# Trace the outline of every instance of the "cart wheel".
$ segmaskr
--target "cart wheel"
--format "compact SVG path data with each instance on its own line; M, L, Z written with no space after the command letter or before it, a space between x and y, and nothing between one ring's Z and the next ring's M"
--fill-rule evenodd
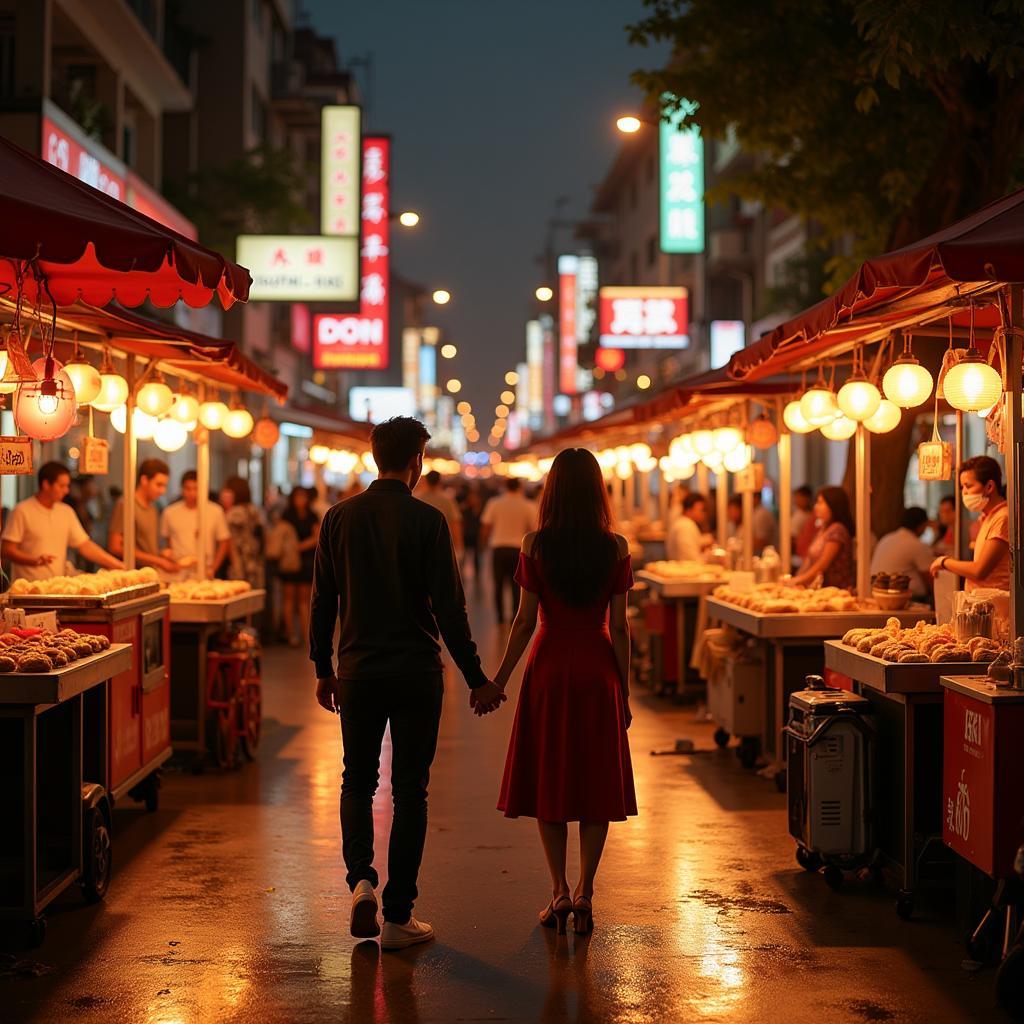
M748 770L752 770L756 765L759 749L757 738L743 738L738 749L738 756L743 767Z
M28 948L38 948L43 942L45 938L47 929L47 923L45 918L41 917L37 917L25 923L24 931L25 941Z
M844 873L839 867L830 864L826 866L823 873L825 882L833 891L837 891L842 887L844 880Z
M777 772L774 776L774 780L776 788L780 793L785 793L787 788L786 770L784 769Z
M895 905L896 912L899 917L904 920L910 920L913 914L915 903L913 894L906 891L901 891L898 896Z
M230 670L223 665L209 684L209 702L207 708L207 733L210 752L220 769L229 769L236 766L238 755L238 695L231 681Z
M83 866L82 891L87 902L94 903L103 899L109 886L112 864L111 834L105 816L99 808L90 808L84 824L83 835Z
M244 683L240 701L240 714L241 718L240 741L242 753L247 760L254 761L261 734L261 685L258 671L254 663Z
M822 860L819 854L799 845L796 849L796 859L799 865L806 871L813 873L819 871L822 866Z
M725 748L728 744L730 739L730 733L723 728L719 727L714 731L713 738L716 745L721 748Z
M997 999L1000 1005L1017 1020L1024 1016L1024 946L1014 945L1009 951L997 970L995 986Z

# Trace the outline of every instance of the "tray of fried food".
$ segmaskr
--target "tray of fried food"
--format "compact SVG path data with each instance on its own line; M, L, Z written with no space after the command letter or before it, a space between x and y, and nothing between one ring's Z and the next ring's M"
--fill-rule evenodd
M814 589L779 583L761 583L748 590L736 589L728 585L716 589L714 596L719 599L760 614L813 614L850 612L858 609L858 601L848 592L836 587L825 587Z
M151 566L133 570L103 570L71 576L57 576L40 580L17 579L11 585L8 594L11 603L23 607L106 607L157 592L160 588L158 574Z
M219 601L228 600L250 592L252 588L248 581L211 579L207 580L188 581L171 583L167 589L172 602Z
M65 667L77 661L102 652L112 645L106 636L79 633L74 630L65 628L57 632L43 631L29 637L23 637L13 633L0 634L0 674L31 674L48 673Z
M946 624L935 624L922 621L904 629L897 617L890 617L883 628L852 628L842 638L842 643L872 657L896 663L986 664L994 660L1000 651L999 644L987 637L975 637L961 643L956 640L952 627Z

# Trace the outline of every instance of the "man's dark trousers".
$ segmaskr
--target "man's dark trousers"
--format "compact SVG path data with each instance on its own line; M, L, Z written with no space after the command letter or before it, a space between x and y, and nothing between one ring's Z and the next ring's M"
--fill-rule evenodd
M427 825L427 792L429 772L435 753L443 698L443 672L430 671L400 678L368 678L340 681L341 701L340 713L344 751L344 766L340 808L344 855L349 889L365 878L376 888L379 878L373 866L374 827L372 801L378 785L381 749L386 726L390 723L392 747L391 776L394 811L388 853L388 883L382 895L384 921L402 924L408 922L417 893L416 882L424 847Z
M514 578L518 563L520 551L519 547L494 547L492 551L492 568L496 614L499 623L509 621L505 616L505 606L504 595L507 584L512 587L512 617L514 618L519 602L519 588Z

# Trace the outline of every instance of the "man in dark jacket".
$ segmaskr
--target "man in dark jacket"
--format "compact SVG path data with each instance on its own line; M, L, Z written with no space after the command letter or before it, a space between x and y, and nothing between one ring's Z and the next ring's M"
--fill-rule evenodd
M350 931L359 938L380 935L374 866L372 800L377 787L383 734L390 723L392 742L392 786L394 813L388 855L389 881L383 893L383 949L400 949L433 938L432 926L411 917L427 826L427 782L435 751L443 697L441 637L470 688L470 703L479 714L496 710L505 697L483 673L467 620L463 589L449 529L442 513L411 495L421 473L428 431L415 419L398 417L374 427L370 442L379 477L366 491L331 508L323 520L316 553L310 624L310 655L317 672L317 701L328 711L340 713L344 751L341 822L348 885L353 893ZM332 646L336 626L340 627L336 671Z

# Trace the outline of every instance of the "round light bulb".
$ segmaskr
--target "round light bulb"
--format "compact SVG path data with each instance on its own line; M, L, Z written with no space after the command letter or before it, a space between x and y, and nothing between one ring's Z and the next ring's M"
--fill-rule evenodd
M838 394L837 399L840 410L849 418L858 422L862 422L874 415L882 401L882 397L877 387L871 382L864 378L857 377L849 380L843 385Z
M188 438L188 431L185 425L176 419L168 417L158 421L155 429L153 439L157 447L168 453L177 451L183 447Z
M900 408L893 402L887 399L883 399L875 413L863 422L866 429L875 434L882 434L890 432L899 425L901 418Z
M14 402L14 417L17 427L25 434L39 441L51 441L63 436L70 428L77 412L77 406L71 381L59 361L40 357L33 362L32 367L37 375L37 380L25 383L18 388Z
M184 424L193 423L198 420L199 406L198 400L190 395L184 394L178 396L168 413L170 417Z
M321 445L314 445L309 448L308 456L311 462L315 464L322 465L328 462L330 455L330 450L327 446Z
M798 434L806 434L812 431L815 427L808 423L803 414L800 401L794 400L786 405L783 412L783 421L790 432Z
M712 450L702 455L700 461L708 468L716 472L723 467L724 455L713 448Z
M831 390L825 387L816 386L809 389L800 399L800 409L804 419L811 427L818 427L832 420L836 412L836 401L835 396Z
M37 400L37 407L40 413L45 416L50 416L57 411L59 402L57 396L43 393L39 393Z
M998 400L1002 392L1002 382L999 372L979 358L971 359L959 363L948 370L943 380L943 389L945 398L952 407L961 411L976 412L993 406Z
M133 432L136 440L148 440L153 439L159 422L157 418L149 415L136 408L133 415ZM123 405L111 411L110 416L111 425L118 433L125 434L127 415L127 407Z
M710 453L714 450L714 436L712 430L703 429L692 432L691 441L694 451L697 455L702 457Z
M244 438L252 432L254 421L252 416L245 408L236 408L230 410L224 420L223 431L227 436L236 439Z
M128 384L124 377L115 372L100 374L100 388L98 393L91 403L94 409L104 412L110 412L126 403L129 392Z
M931 373L916 360L901 360L896 361L886 372L882 381L882 389L886 398L900 408L906 409L916 407L924 403L931 396L934 382Z
M629 446L629 457L634 463L639 464L649 459L652 455L652 451L649 445L643 442L639 442Z
M199 422L209 430L221 429L229 412L227 405L220 401L209 401L201 404L198 413Z
M753 455L749 445L740 445L726 453L723 458L723 467L730 472L737 473L742 471L749 467L752 461Z
M823 425L820 429L821 434L826 438L833 441L846 441L856 433L857 423L840 412L831 423Z
M74 361L65 365L64 369L72 383L79 406L88 406L98 396L101 386L101 376L97 368L85 361ZM2 353L6 360L6 352Z
M174 402L174 394L164 381L154 380L145 384L138 392L136 400L136 407L149 416L160 417L169 410Z
M735 427L728 426L715 429L713 432L713 442L715 449L719 451L724 455L738 448L743 443L743 436L741 431Z

